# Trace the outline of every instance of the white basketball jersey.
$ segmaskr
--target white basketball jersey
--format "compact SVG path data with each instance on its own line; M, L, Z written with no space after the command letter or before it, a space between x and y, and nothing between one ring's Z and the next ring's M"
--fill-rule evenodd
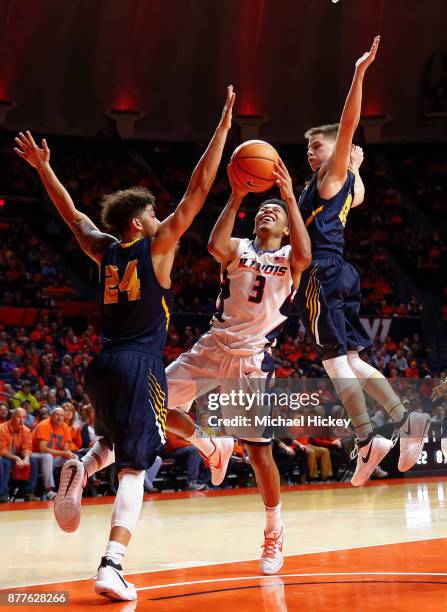
M251 349L255 351L274 344L287 318L294 294L293 282L289 262L291 248L289 244L274 251L258 251L251 239L243 239L239 242L237 255L221 273L221 291L217 301L217 311L213 317L211 333L229 347L235 349Z

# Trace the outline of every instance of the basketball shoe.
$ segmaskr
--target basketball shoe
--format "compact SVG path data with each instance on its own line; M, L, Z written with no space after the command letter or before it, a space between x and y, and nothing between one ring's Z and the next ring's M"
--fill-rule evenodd
M200 453L205 462L209 466L211 473L211 480L213 485L218 486L222 483L225 477L229 461L232 455L234 448L234 438L209 438L214 447L214 451L208 457L201 453Z
M100 595L118 600L128 601L137 600L137 595L135 586L124 578L122 567L121 565L104 556L102 557L95 583L95 592Z
M355 447L351 454L351 459L357 458L357 467L351 480L352 486L362 486L369 478L381 461L396 443L377 434L376 434L359 443L357 439Z
M262 545L263 551L260 562L260 568L262 573L266 575L276 574L282 567L284 562L283 551L284 527L282 527L280 531L272 531L268 533L264 533L264 544Z
M81 501L85 475L84 466L82 462L76 459L70 459L64 463L61 473L59 487L54 503L54 511L56 520L60 528L66 532L73 532L78 528L80 520L81 508Z
M409 470L417 461L422 451L424 443L424 439L430 426L430 416L424 413L412 412L406 418L399 428L400 446L400 455L398 465L398 469L402 472Z

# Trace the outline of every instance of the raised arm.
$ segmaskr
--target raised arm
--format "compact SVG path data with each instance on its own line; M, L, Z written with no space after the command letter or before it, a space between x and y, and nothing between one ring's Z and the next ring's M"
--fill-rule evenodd
M291 247L290 263L294 286L298 288L298 285L301 273L310 265L312 256L310 239L299 209L293 190L292 181L284 162L280 159L275 165L276 183L280 189L281 195L287 206L289 225L289 232Z
M376 36L369 52L364 53L357 61L353 80L344 107L340 121L337 138L334 150L327 164L327 168L325 176L322 182L322 189L318 188L321 196L326 197L325 193L325 184L333 182L344 182L350 162L351 150L353 136L358 126L361 114L363 80L367 69L374 60L376 55L380 40L380 36ZM338 191L337 185L334 189Z
M354 191L354 198L352 203L351 208L358 206L363 203L365 195L365 187L362 179L360 175L360 167L363 161L364 157L363 150L360 146L352 145L350 160L350 164L349 169L353 172L355 176Z
M68 192L56 176L50 165L50 150L44 138L41 143L41 148L36 143L28 130L25 134L21 132L15 139L17 146L13 150L30 165L36 169L50 199L65 222L70 228L83 251L99 265L104 249L117 239L100 231L87 215L77 210Z
M224 265L233 259L236 253L239 241L237 238L232 238L232 234L237 214L243 199L248 192L240 186L234 176L232 164L229 164L227 170L232 192L228 202L222 211L211 233L208 244L208 250L215 260Z
M228 132L231 127L232 112L235 96L231 84L227 89L227 96L221 119L215 132L205 152L193 172L187 190L175 211L161 223L152 245L152 256L165 255L174 250L178 241L190 226L196 216L200 211L215 179L222 155Z

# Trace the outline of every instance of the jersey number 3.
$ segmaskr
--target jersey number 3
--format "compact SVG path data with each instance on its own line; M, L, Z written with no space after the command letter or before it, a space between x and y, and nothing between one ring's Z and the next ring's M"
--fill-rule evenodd
M126 292L129 301L137 301L140 297L140 281L137 274L137 268L138 260L133 260L128 262L127 267L120 282L118 267L113 265L106 265L105 270L104 304L111 304L118 303L120 292Z
M260 303L262 302L264 290L266 282L266 277L261 275L257 275L255 281L256 281L252 289L256 294L248 296L248 301L255 303Z

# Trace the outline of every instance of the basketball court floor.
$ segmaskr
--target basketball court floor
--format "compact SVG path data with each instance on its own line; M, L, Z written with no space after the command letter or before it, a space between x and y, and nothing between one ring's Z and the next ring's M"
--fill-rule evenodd
M349 484L284 487L282 503L286 531L285 548L286 560L279 576L260 577L258 565L263 527L263 510L260 498L255 489L166 494L146 496L141 518L128 550L125 566L127 577L138 586L137 602L111 602L94 594L92 580L107 540L112 498L85 500L80 528L74 535L61 532L54 521L51 502L3 504L0 508L0 539L3 562L0 574L0 609L7 609L7 594L68 591L69 606L51 606L55 609L85 610L106 606L115 611L146 610L156 611L183 610L217 612L233 607L244 612L362 610L439 612L447 609L447 476L369 483L365 488L355 489ZM44 607L27 604L26 609L32 610Z

